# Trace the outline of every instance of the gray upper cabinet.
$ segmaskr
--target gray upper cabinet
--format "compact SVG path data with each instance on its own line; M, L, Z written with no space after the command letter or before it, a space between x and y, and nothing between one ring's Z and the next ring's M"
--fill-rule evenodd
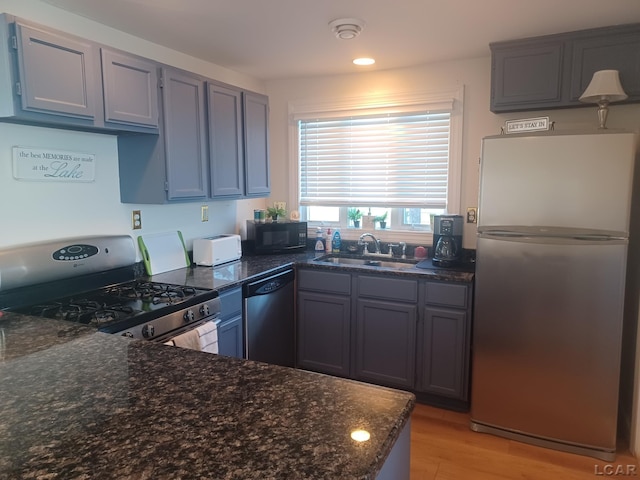
M212 198L240 198L244 193L245 184L244 179L244 161L242 115L242 94L240 90L225 86L212 82L208 82L208 120L211 194Z
M507 112L585 106L578 100L590 82L594 72L605 69L619 70L622 85L629 97L625 102L640 102L640 71L637 67L640 61L640 24L618 26L593 29L505 42L498 42L490 44L492 55L491 112Z
M69 128L94 128L101 114L101 91L99 79L96 75L100 68L97 50L92 43L58 32L50 31L3 14L0 19L0 117L8 120L42 124L54 126L58 124Z
M158 96L157 92L158 82L158 66L155 62L103 48L101 52L102 75L104 98L104 122L132 126L149 127L157 131L159 124Z
M118 132L125 131L158 134L157 63L108 48L104 48L93 42L40 26L3 14L0 19L0 118L10 121L82 130Z
M207 147L205 86L203 80L186 72L171 68L162 68L159 77L159 89L161 117L159 135L118 135L118 152L121 202L128 203L163 204L163 203L206 200L208 196L208 158Z
M269 114L268 97L254 93L244 92L243 97L244 122L245 134L245 144L246 196L253 197L268 196L270 192L270 166L269 159L268 118Z
M204 82L183 72L163 67L161 79L163 106L164 137L167 175L166 187L168 200L185 199L203 199L208 196L207 143L204 87Z
M56 34L34 28L20 23L15 23L20 81L17 87L17 92L22 97L22 109L92 119L96 117L96 97L97 99L94 62L95 51L91 43L78 41Z
M561 42L543 42L535 45L525 44L494 46L492 61L492 111L511 108L515 105L524 106L529 105L533 108L538 108L543 105L549 107L561 105L562 97L561 85L563 64L563 46Z
M571 63L570 101L577 102L579 98L587 87L591 80L594 72L604 69L613 69L619 71L622 86L631 101L640 101L640 27L616 30L610 35L605 34L576 39L573 44Z

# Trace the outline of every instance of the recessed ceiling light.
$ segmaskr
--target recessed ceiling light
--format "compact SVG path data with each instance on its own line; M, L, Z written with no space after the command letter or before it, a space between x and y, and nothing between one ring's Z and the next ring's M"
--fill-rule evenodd
M354 65L365 66L371 65L375 63L375 60L372 58L361 57L363 58L357 58L353 60Z

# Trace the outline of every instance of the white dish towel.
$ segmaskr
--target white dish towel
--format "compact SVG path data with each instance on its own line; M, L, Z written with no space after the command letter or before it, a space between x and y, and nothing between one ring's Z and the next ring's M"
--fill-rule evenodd
M184 348L217 354L218 350L217 323L213 321L210 321L194 329L177 336L172 339L173 340L165 343L171 346L171 342L178 347Z

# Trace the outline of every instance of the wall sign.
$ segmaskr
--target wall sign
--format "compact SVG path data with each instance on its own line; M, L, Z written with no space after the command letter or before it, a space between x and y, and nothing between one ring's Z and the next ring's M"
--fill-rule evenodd
M514 120L505 121L506 133L518 133L540 131L545 131L550 129L549 117L539 117L535 118L522 119Z
M47 149L48 148L36 148L13 146L13 177L20 180L37 181L82 182L95 182L95 154Z

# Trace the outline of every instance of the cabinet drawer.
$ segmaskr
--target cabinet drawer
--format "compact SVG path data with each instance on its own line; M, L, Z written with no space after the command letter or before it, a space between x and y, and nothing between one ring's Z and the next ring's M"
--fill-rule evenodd
M221 319L226 320L242 314L242 293L241 288L234 288L232 289L221 292L219 296L221 303Z
M417 281L389 277L360 275L358 278L358 295L390 300L408 302L417 302L418 292Z
M301 269L298 273L298 288L301 289L340 294L350 295L351 291L351 276L348 274L324 271Z
M467 308L468 289L468 285L434 282L426 282L426 294L425 298L427 304L443 305L460 308Z

